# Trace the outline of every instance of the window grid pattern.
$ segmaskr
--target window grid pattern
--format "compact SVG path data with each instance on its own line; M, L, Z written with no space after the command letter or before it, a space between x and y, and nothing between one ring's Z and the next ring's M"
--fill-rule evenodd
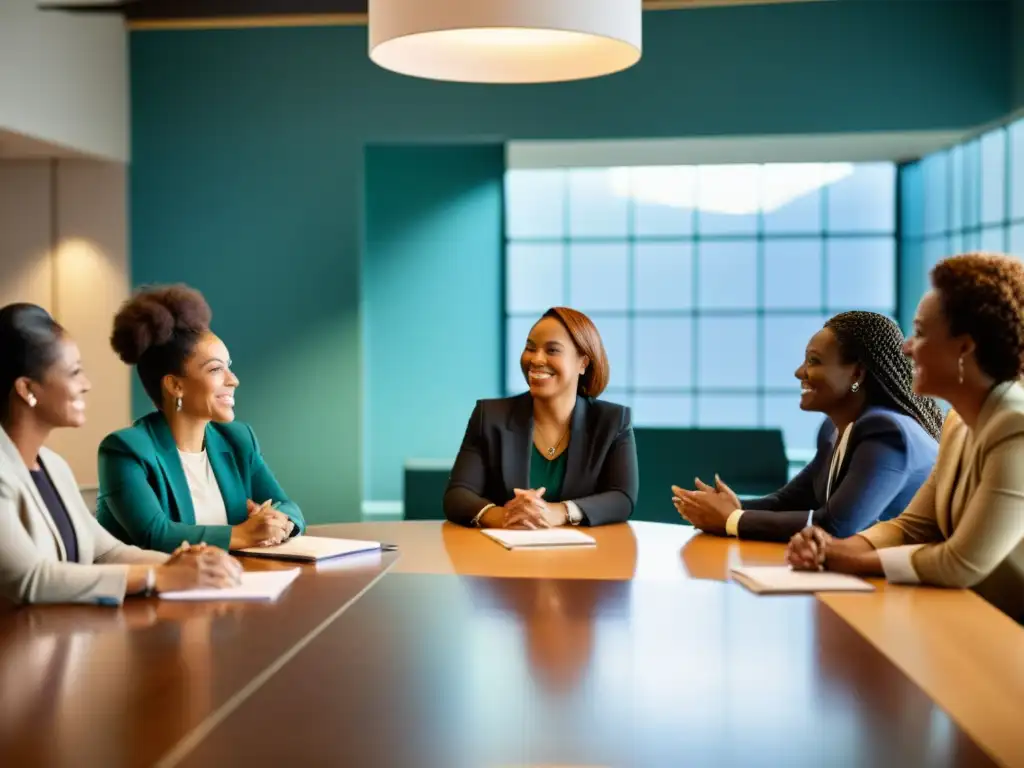
M844 182L861 191L853 194L824 182L771 208L761 205L723 212L701 205L701 167L676 167L662 172L687 172L693 187L667 205L651 204L646 169L509 170L506 181L506 390L510 395L526 388L517 362L529 327L549 305L563 304L587 312L603 335L612 367L612 378L604 398L632 406L637 426L777 426L783 428L790 450L812 451L820 416L799 411L799 383L792 374L803 359L804 345L831 314L848 309L869 309L895 315L895 168L889 163L848 165ZM788 177L771 171L797 166L747 166L747 182L759 183L761 198L767 197L766 180ZM617 196L607 194L611 173L628 180L628 189ZM718 185L719 206L729 197L729 186Z
M930 270L945 256L974 251L1004 252L1024 259L1024 118L1006 126L997 128L963 144L931 154L901 170L901 185L905 208L902 223L901 246L907 255L907 264L919 264L920 273L915 281L924 289L928 287Z

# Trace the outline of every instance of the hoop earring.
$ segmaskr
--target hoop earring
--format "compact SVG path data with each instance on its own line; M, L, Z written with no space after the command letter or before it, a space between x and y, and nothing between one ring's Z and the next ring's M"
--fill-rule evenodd
M178 412L182 411L183 403L182 404L182 399L183 398L180 397L176 398L176 411Z
M958 382L961 386L964 382L964 358L962 354L958 360Z

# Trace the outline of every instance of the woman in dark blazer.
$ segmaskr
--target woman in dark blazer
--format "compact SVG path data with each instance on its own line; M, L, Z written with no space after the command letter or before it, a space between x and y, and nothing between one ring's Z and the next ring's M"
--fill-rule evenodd
M872 312L847 312L835 316L809 341L804 362L794 374L801 382L800 408L824 413L828 417L820 430L815 458L787 485L767 497L742 502L718 477L714 489L698 480L696 491L673 486L674 502L682 517L707 533L784 542L811 522L835 536L849 536L879 521L898 516L927 478L936 459L942 415L935 402L912 393L912 366L902 352L904 340L900 327L890 318Z
M227 347L210 329L211 310L200 293L183 285L146 289L127 301L115 317L111 344L124 362L135 365L143 386L158 410L104 439L99 450L99 488L97 516L101 524L122 541L168 553L183 542L203 542L234 550L279 543L305 529L300 508L288 498L264 461L251 427L234 421L234 395L239 382L231 370Z
M610 373L607 358L598 330L584 314L560 306L547 311L529 333L520 363L530 390L510 398L479 401L472 414L444 496L444 509L447 520L467 526L537 528L570 525L598 525L625 521L631 516L638 492L637 458L629 408L596 399L606 387Z

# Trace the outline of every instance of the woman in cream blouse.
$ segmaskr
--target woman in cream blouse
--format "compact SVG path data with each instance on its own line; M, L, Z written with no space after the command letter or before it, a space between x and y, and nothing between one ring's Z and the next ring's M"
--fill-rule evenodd
M944 425L938 456L932 474L901 515L849 539L833 539L818 528L809 528L793 536L786 556L794 568L831 570L865 576L885 576L890 582L974 588L980 595L1019 621L1024 620L1024 388L1019 381L1024 373L1024 264L1012 257L988 254L969 254L945 259L931 271L932 288L920 301L906 351L913 360L915 391L947 400L952 407Z
M68 464L43 445L55 428L81 426L85 420L85 396L91 386L83 371L77 345L43 308L29 304L13 304L0 309L0 534L0 603L88 603L119 606L126 595L178 590L201 586L229 586L239 583L240 566L223 551L210 547L181 548L171 556L122 544L102 528L86 507Z

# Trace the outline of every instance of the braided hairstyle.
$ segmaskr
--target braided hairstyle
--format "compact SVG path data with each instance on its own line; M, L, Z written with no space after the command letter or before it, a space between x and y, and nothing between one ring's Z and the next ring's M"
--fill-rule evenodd
M866 376L864 384L866 401L869 405L880 405L911 415L935 440L939 437L944 416L934 400L917 395L912 391L913 368L911 362L902 351L905 339L897 323L890 318L873 312L852 311L838 314L825 323L825 327L831 330L837 338L841 356L846 363L859 363L866 368Z

